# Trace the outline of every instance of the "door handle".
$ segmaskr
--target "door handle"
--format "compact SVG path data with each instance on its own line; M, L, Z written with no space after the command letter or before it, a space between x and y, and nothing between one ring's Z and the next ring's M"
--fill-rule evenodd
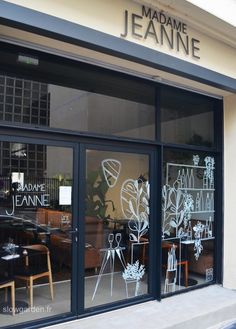
M75 235L75 242L78 242L78 238L77 233L78 235L78 230L76 227L75 230L72 230L67 233L74 235Z
M75 230L72 230L68 231L68 233L73 234L77 234L78 233L78 229L76 227Z

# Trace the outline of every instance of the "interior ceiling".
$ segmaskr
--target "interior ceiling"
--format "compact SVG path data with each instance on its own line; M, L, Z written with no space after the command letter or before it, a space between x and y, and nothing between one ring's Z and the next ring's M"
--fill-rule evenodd
M133 62L109 55L71 44L63 42L13 28L2 25L0 25L1 32L0 41L5 41L35 49L41 50L63 56L69 58L85 61L94 64L107 67L118 71L122 71L130 74L146 78L155 81L172 85L174 85L206 94L222 97L230 94L229 92L219 89L182 77Z

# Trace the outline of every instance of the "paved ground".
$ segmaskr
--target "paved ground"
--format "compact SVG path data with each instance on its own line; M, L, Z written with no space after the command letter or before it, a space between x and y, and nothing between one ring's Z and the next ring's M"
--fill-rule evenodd
M164 299L160 302L152 301L106 313L50 327L53 329L125 329L198 329L234 329L236 326L232 323L236 323L236 291L230 290L215 285Z

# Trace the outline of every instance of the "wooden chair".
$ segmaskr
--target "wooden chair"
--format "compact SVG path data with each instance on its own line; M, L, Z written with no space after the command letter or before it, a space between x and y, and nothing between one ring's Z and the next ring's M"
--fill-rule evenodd
M52 301L54 297L53 293L53 289L52 274L51 268L50 253L48 248L44 245L39 244L22 247L27 250L28 254L25 257L25 263L23 267L18 270L15 274L15 278L26 281L26 287L29 288L29 303L31 308L33 305L33 288L34 280L41 279L39 278L47 277L49 281L51 297ZM46 258L46 266L43 266L40 258L44 255ZM34 265L37 263L37 266ZM31 263L32 260L32 265Z
M8 293L8 288L11 288L11 303L12 311L12 315L15 315L15 284L14 280L0 279L0 289L5 289L5 302L7 301Z

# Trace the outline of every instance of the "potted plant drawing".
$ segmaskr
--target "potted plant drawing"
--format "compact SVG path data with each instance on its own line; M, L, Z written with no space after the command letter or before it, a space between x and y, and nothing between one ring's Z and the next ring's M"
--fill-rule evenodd
M101 166L97 171L89 171L87 175L86 184L86 216L95 217L104 221L105 222L109 219L111 215L107 213L108 204L110 203L112 206L112 211L116 211L115 210L114 204L112 200L107 200L106 195L109 187L104 177Z
M123 184L121 190L121 202L122 210L124 217L129 219L128 225L131 232L130 235L130 241L137 243L141 243L140 242L141 237L147 233L149 226L149 203L150 191L149 182L147 181L144 182L136 180L128 179Z
M146 180L144 181L140 179L140 180L127 179L123 184L121 190L121 202L122 210L124 217L128 219L129 237L131 244L131 263L133 263L134 258L138 258L138 257L143 249L145 244L148 244L148 238L144 236L148 234L149 224L149 205L150 189L149 182Z
M141 264L140 266L139 261L138 259L135 263L131 264L128 263L122 275L123 279L125 280L126 288L126 292L127 298L135 296L137 297L140 284L140 280L141 280L145 273L145 269L144 265ZM134 293L129 293L129 287L131 284L134 285Z
M164 185L162 191L162 199L163 199L162 203L163 219L162 226L163 236L170 236L172 229L176 230L175 231L175 236L178 237L182 235L187 226L188 222L191 218L191 212L194 208L194 204L193 199L191 195L179 189L174 187L170 187L169 185Z

